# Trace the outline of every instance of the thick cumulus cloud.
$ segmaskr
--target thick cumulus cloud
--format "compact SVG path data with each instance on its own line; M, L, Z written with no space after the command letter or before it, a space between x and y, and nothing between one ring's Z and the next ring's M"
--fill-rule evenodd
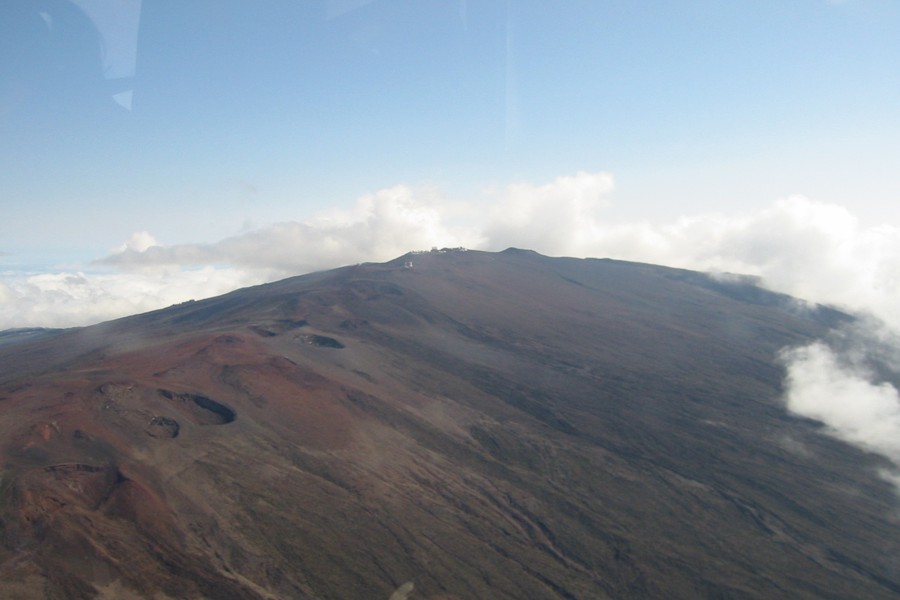
M513 246L526 248L549 254L587 256L604 234L600 219L604 208L609 204L607 197L614 187L613 175L604 172L596 173L580 172L573 176L562 176L547 184L537 185L526 183L512 184L504 190L490 193L496 197L486 214L488 218L482 225L488 245L494 250Z

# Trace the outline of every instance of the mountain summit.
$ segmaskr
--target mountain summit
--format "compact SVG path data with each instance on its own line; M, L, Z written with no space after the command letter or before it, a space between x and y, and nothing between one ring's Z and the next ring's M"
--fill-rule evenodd
M449 248L307 275L85 328L5 336L0 343L0 581L4 598L416 599L789 598L896 598L900 592L900 531L892 488L877 476L878 458L823 435L822 424L790 414L780 400L784 369L778 358L781 349L807 343L851 317L762 290L747 280L610 260L553 258L513 248L496 254Z

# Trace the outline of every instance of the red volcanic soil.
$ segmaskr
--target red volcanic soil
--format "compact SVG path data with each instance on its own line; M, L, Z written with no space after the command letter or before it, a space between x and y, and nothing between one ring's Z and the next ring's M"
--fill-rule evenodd
M810 308L742 281L725 282L692 272L604 260L552 259L522 250L499 253L439 251L304 276L87 328L25 334L0 344L0 592L3 598L282 598L447 600L453 598L892 598L900 595L900 539L894 491L878 475L882 462L823 435L820 424L788 414L779 400L783 371L777 351L821 336L850 317L825 308Z

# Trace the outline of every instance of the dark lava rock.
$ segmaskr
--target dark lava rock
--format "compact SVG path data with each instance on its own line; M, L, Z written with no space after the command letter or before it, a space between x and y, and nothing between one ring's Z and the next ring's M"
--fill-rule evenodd
M167 417L159 416L155 416L150 421L146 429L147 434L155 438L174 438L178 436L180 427L176 420Z

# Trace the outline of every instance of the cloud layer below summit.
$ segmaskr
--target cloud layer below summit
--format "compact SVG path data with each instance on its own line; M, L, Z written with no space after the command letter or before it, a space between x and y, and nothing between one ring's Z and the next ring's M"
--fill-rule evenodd
M509 246L528 248L549 255L608 257L701 270L759 275L765 286L813 302L833 304L854 311L869 311L890 322L897 320L891 309L900 299L900 228L889 224L864 228L847 208L796 195L779 199L753 213L712 213L689 215L663 223L647 221L615 222L606 218L614 185L613 174L580 172L540 184L521 182L484 190L477 199L450 199L438 189L397 185L362 196L353 203L321 212L306 220L276 223L211 243L164 245L146 230L137 232L89 268L74 272L8 273L0 280L0 327L81 325L194 298L213 296L238 287L357 262L389 260L408 251L448 246L498 251Z

